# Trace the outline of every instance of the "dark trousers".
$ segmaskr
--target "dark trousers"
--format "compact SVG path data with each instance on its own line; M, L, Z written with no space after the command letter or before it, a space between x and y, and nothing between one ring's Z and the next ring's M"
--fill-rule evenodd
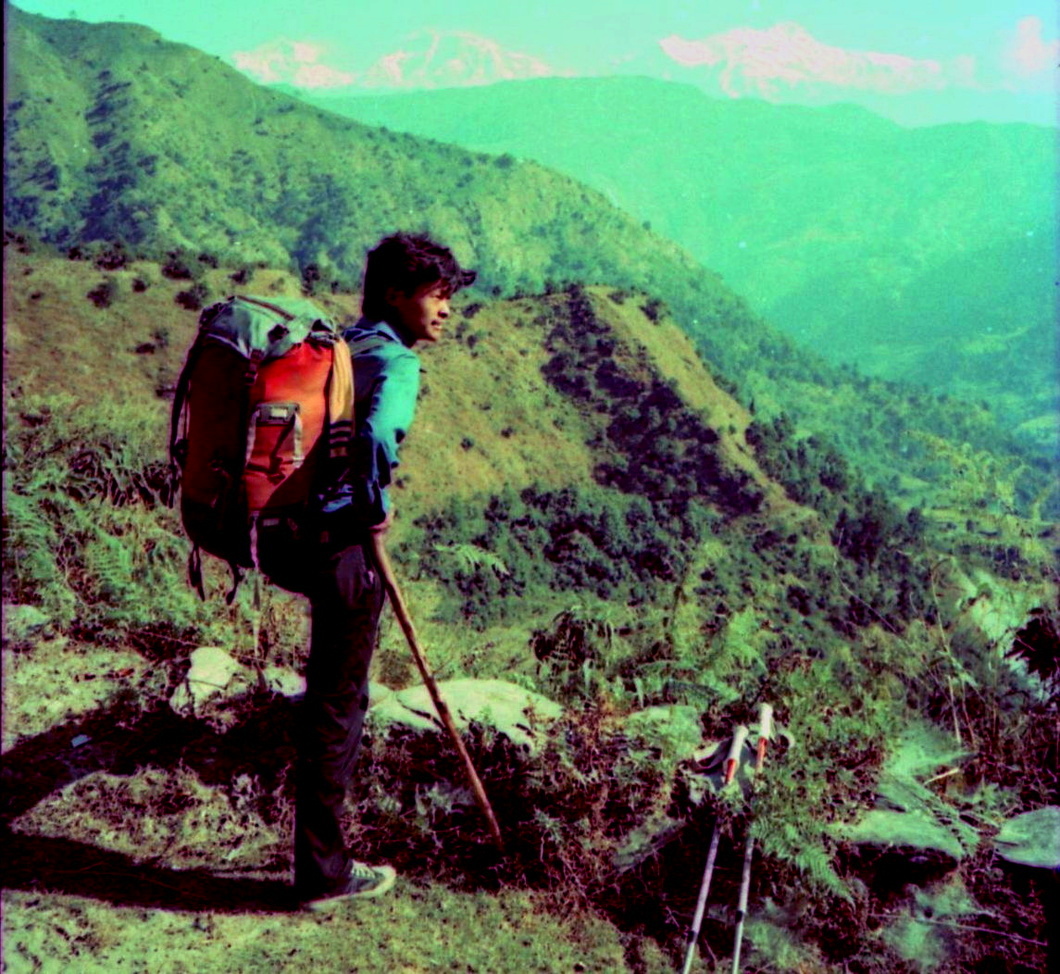
M311 634L309 659L306 673L307 687L297 730L298 750L296 773L295 846L295 886L299 897L309 898L342 890L349 877L351 860L341 822L343 804L359 748L368 702L368 671L377 639L379 620L385 598L382 581L372 559L370 543L363 542L335 551L320 551L312 560L314 569L297 579L288 577L291 565L267 565L263 556L262 567L276 583L309 596L311 607Z

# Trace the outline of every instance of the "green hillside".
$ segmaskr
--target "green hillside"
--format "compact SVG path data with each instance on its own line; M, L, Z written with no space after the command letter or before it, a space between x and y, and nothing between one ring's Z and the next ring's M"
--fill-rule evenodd
M121 241L140 252L159 255L174 247L207 250L223 260L316 266L323 277L355 288L364 252L384 227L427 226L482 271L484 286L510 292L576 273L590 279L644 283L650 278L694 273L696 265L675 246L646 236L639 226L592 191L539 166L482 156L356 124L255 85L217 59L166 41L146 29L120 24L89 25L29 16L8 7L8 44L12 54L7 87L5 216L8 227L30 230L61 248L92 240ZM706 296L719 286L702 272L698 283Z
M357 124L255 85L213 58L125 24L92 25L30 17L8 7L11 62L7 87L5 217L9 229L22 229L63 249L94 241L123 243L129 252L195 264L199 254L231 263L288 265L331 290L355 287L365 249L382 233L396 228L425 229L450 242L461 259L479 269L484 293L534 293L568 280L639 290L669 309L719 373L735 384L740 398L769 419L786 412L807 432L826 433L874 479L891 478L896 469L915 476L925 457L922 445L907 436L908 409L896 406L889 384L846 376L799 349L749 311L744 301L679 248L644 229L592 190L532 163L482 155ZM991 416L919 396L915 426L970 442L975 448L1017 449Z
M540 79L475 88L370 96L301 92L302 99L361 121L485 151L536 160L582 180L714 269L760 314L804 345L835 361L853 362L870 374L989 399L1002 407L1011 425L1055 412L1056 376L1051 364L1056 316L1054 280L1058 256L1055 231L1057 157L1053 131L1028 125L963 124L908 130L850 105L816 109L709 98L695 88L642 78ZM1016 337L1004 347L1003 359L1027 377L1018 402L995 357L976 353L976 345L1002 334Z
M7 9L10 62L4 253L3 798L5 963L13 970L430 971L665 974L681 964L710 829L719 828L718 868L700 945L700 970L727 971L745 841L755 841L745 969L820 972L1035 970L1048 962L1052 877L998 835L1058 803L1056 493L1046 465L1003 434L988 407L831 367L782 338L715 275L581 185L538 166L372 129L254 86L216 61L138 27L41 20ZM328 917L291 910L290 887L297 685L308 655L305 601L249 578L228 606L226 566L208 558L205 603L186 584L188 544L170 499L165 449L173 387L202 308L225 294L308 295L340 322L358 315L357 276L366 245L395 227L430 230L483 272L481 288L459 294L443 342L424 350L421 398L394 485L396 522L387 542L434 669L448 687L463 679L545 696L559 714L539 721L524 706L506 730L480 710L465 736L505 835L504 855L492 849L451 747L424 730L377 714L420 681L397 625L386 622L372 667L374 713L348 807L359 856L395 865L402 876L389 899ZM724 788L709 758L768 701L781 724L757 789L746 771ZM224 651L237 669L227 684L192 675L195 653Z
M969 816L985 836L1009 814L1048 802L1052 788L1047 680L1053 599L1049 529L1012 513L1014 470L936 442L951 474L925 486L925 509L907 512L891 503L821 442L757 420L715 381L677 325L628 292L575 286L551 295L462 305L447 341L426 355L426 386L398 480L394 554L423 637L441 674L515 681L565 703L568 715L541 762L476 738L473 752L511 843L504 861L483 866L478 824L464 804L445 798L458 770L414 741L374 744L354 798L363 853L395 863L406 877L385 913L357 915L358 929L385 940L376 971L412 951L454 957L456 940L422 942L403 925L444 915L464 930L500 923L477 938L472 971L567 970L572 952L613 971L668 971L682 951L702 854L704 811L686 796L677 724L647 750L630 749L623 722L658 707L714 740L768 698L797 743L771 772L756 875L776 892L755 902L751 957L831 972L857 958L881 971L909 956L918 907L890 890L887 866L832 832L864 815L906 728L935 720L972 746L937 793L910 779L940 822ZM20 956L72 961L71 947L28 939L31 888L37 917L85 932L88 956L118 957L133 935L128 903L159 925L173 908L195 909L212 936L167 935L168 949L234 972L245 962L239 912L266 911L275 939L259 951L261 964L320 931L278 905L288 859L289 792L281 782L290 726L284 698L267 691L236 697L202 723L165 716L192 646L225 645L256 670L304 667L304 615L293 598L267 588L259 611L248 590L227 610L223 565L208 565L213 601L200 604L183 579L186 550L174 512L158 504L167 398L197 319L182 282L148 261L113 267L113 252L74 261L10 240L5 251L5 776L13 867L5 923ZM1044 892L1033 882L1016 915L1003 906L1013 878L980 868L974 833L962 827L957 866L939 859L919 882L934 903L960 888L963 903L991 904L999 932L1042 942ZM931 943L960 970L1012 956L1005 939L985 945L971 933ZM397 689L417 681L397 630L388 629L374 665L375 680ZM51 741L96 740L53 789ZM265 294L299 294L298 275L257 268L246 286ZM717 898L734 898L738 845L724 844ZM243 271L218 266L199 275L207 294L227 291ZM352 961L344 939L320 940L319 963L339 969ZM886 943L849 911L891 911ZM505 924L550 931L537 946L506 940ZM337 318L356 313L356 294L318 297ZM724 957L727 933L720 916L705 932L712 951ZM221 861L247 876L239 885L213 872ZM563 909L516 896L527 887ZM73 873L47 866L60 851ZM70 677L40 693L49 673Z

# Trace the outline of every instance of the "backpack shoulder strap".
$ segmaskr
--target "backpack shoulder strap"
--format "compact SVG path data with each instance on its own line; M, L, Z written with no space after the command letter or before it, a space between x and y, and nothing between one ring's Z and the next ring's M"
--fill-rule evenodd
M328 388L328 422L329 456L334 461L347 456L352 435L354 418L354 383L351 356L348 346L345 341L337 341L333 346L333 363Z
M190 348L184 365L179 376L175 391L170 420L169 454L170 472L174 489L179 479L179 471L185 462L184 451L181 445L182 423L186 422L186 406L191 374L194 369L201 347L197 340Z
M353 342L346 342L352 359L374 349L392 343L393 340L383 336L375 335L370 335Z

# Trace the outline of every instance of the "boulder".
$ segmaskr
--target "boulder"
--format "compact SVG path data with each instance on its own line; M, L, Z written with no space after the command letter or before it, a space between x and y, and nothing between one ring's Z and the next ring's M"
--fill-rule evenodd
M269 690L290 698L296 698L304 695L306 688L306 682L305 677L292 670L271 665L264 668L262 672L262 677Z
M909 850L913 853L933 855L955 864L964 857L964 849L953 833L933 817L920 811L906 811L894 809L877 808L869 811L857 822L844 825L835 829L836 836L858 845L869 845L888 848Z
M932 774L940 766L957 764L971 756L948 734L926 723L919 723L908 727L885 763L877 785L877 807L867 812L856 822L838 823L831 829L837 837L855 844L905 851L911 861L931 861L950 869L978 845L979 838L977 831L961 819L959 811L941 799L921 779Z
M540 729L547 723L560 717L564 711L560 705L541 695L515 684L500 680L457 679L437 683L438 689L449 710L458 729L465 730L472 721L482 724L509 738L512 742L534 752L541 742ZM369 719L376 727L399 726L422 732L443 732L444 728L436 713L426 686L418 685L373 699L369 711Z
M1006 821L994 840L998 855L1008 861L1039 868L1060 869L1060 806L1045 806L1045 807L1018 815Z
M46 629L51 621L50 616L37 606L26 604L4 604L2 609L3 629L3 638L5 642L22 642Z
M240 663L221 648L213 646L205 646L196 648L190 655L190 668L184 679L171 695L169 703L172 709L181 716L195 716L208 701L224 692L238 672L243 669Z

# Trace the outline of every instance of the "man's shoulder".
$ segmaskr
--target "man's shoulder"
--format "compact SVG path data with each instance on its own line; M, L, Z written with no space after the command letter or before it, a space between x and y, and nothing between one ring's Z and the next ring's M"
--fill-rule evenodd
M393 376L418 374L420 367L419 357L414 351L403 343L386 323L362 320L343 329L342 337L350 349L356 374L368 376L378 374Z
M357 322L344 328L341 333L355 359L360 356L371 356L387 360L407 359L413 361L418 361L418 357L413 350L404 344L390 326L384 322L374 322L366 319L362 319Z

